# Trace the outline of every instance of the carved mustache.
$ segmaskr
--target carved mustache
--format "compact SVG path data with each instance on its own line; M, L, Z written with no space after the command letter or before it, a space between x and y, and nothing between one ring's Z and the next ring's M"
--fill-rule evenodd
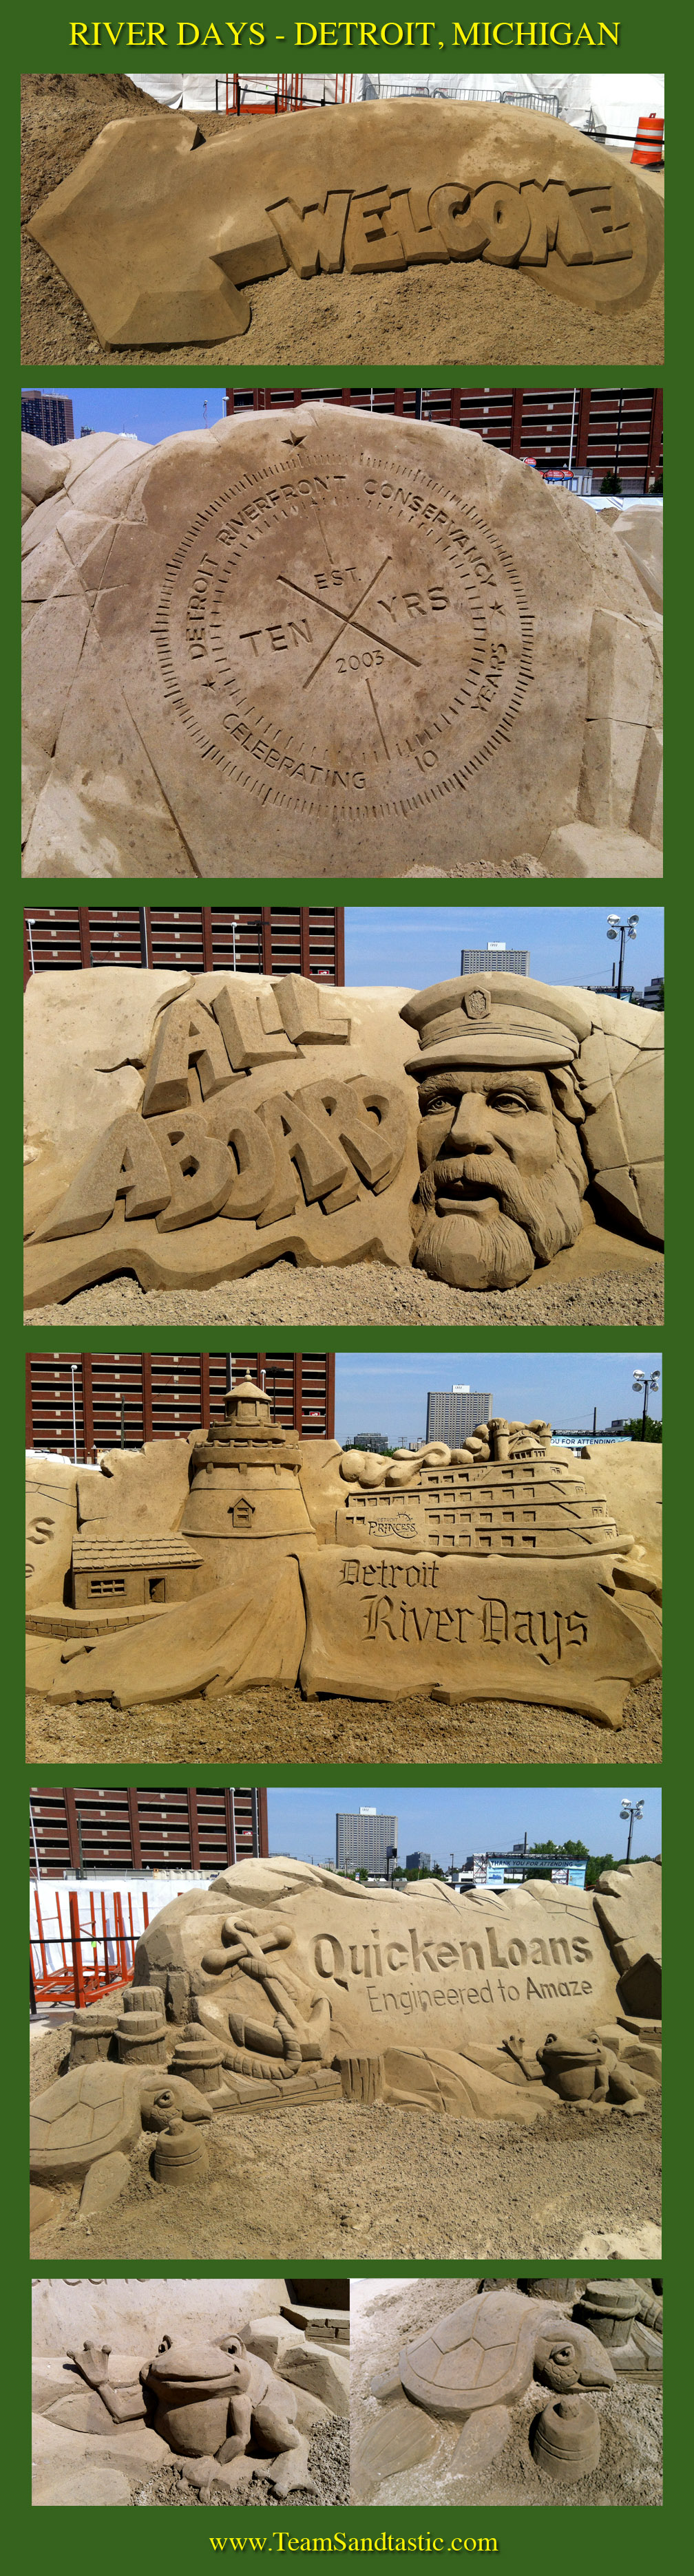
M420 1203L432 1207L440 1190L448 1186L459 1186L461 1182L477 1187L497 1197L501 1206L507 1213L514 1215L526 1205L528 1188L509 1159L502 1154L476 1155L472 1153L451 1159L438 1159L423 1172L419 1187Z

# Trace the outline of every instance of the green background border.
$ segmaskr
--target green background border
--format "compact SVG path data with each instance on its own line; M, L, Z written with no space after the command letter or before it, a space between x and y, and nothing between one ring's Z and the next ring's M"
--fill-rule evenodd
M364 55L339 48L320 57L317 45L297 57L294 41L295 19L282 4L263 14L268 40L263 48L247 50L246 42L237 52L229 40L228 46L188 52L182 58L176 42L150 55L139 52L139 68L176 70L183 61L186 70L226 70L236 67L245 71L301 67L316 72L324 62L329 70L356 70L372 66L404 77L424 68L465 72L467 67L492 79L507 78L514 71L637 71L656 56L670 77L670 197L675 187L676 221L672 227L668 282L682 296L681 310L685 314L690 277L688 210L684 210L680 172L688 172L691 144L684 138L684 90L689 68L689 48L683 43L671 18L657 18L639 0L620 23L619 51L606 47L601 56L587 48L519 50L516 46L471 52L452 51L453 16L438 19L435 42L427 54L368 50ZM280 2525L294 2540L319 2540L340 2530L356 2541L363 2537L372 2541L383 2531L394 2539L398 2533L410 2544L405 2555L434 2555L426 2549L426 2534L443 2541L443 2553L450 2554L452 2538L475 2537L478 2532L496 2534L498 2556L510 2558L523 2569L538 2546L559 2547L565 2566L577 2569L597 2538L588 2532L584 2515L592 2509L572 2504L571 2490L555 2507L544 2507L539 2529L525 2511L510 2508L462 2514L440 2507L433 2515L388 2508L220 2516L198 2509L197 2520L185 2535L146 2525L142 2535L129 2541L130 2555L141 2565L162 2546L175 2567L200 2557L218 2530L246 2539L264 2539L267 2555L269 2536ZM683 2366L689 2349L684 2343L683 2293L688 2272L689 2192L684 2200L683 2181L690 2178L686 2136L678 2119L669 2151L668 2234L676 2232L680 2255L680 2320L672 2313L679 2285L673 2277L672 2304L669 2310L669 2420L673 2434L665 2508L653 2530L653 2514L640 2508L630 2516L627 2543L632 2561L644 2569L655 2540L674 2551L689 2525L686 2520L688 2450L684 2434L683 2398L690 2374L673 2369L673 2345ZM669 784L672 810L672 835L683 835L676 850L672 839L670 867L677 869L677 891L674 897L678 925L678 951L673 961L677 996L680 943L683 957L691 943L687 864L680 854L690 807L686 793L689 719L687 668L682 664L689 631L683 588L670 605L670 633L681 619L670 683L674 702L670 718ZM127 72L136 67L138 58L121 47L107 56L70 49L68 13L38 0L21 35L12 28L5 35L11 96L16 54L17 70L28 66L65 72L89 70ZM27 2505L10 2505L6 2515L11 2534L25 2552L43 2541L59 2568L96 2544L105 2570L115 2569L126 2541L103 2512L96 2526L71 2512L57 2518L54 2512L46 2532L33 2519L27 2523ZM360 880L356 886L338 880L291 881L292 901L309 902L312 898L346 903L355 896L361 909L369 905L451 904L454 889L461 888L461 908L471 909L475 880L450 880L426 884ZM554 887L548 880L515 886L485 880L479 899L488 908L518 900L521 892L524 908L533 904L597 904L602 911L616 903L643 907L661 900L661 888L655 885L607 881L598 886L573 880ZM673 1710L688 1707L684 1697L689 1673L682 1615L678 1635L676 1626L677 1577L680 1577L680 1598L687 1599L685 1585L689 1579L686 1521L677 1500L685 1498L683 1463L668 1468L668 1501L672 1487L672 1516L668 1532L668 1566L672 1560L675 1573L673 1625L676 1635L669 1641L669 1663L675 1677ZM31 1774L15 1751L15 1681L20 1712L23 1698L23 1659L16 1633L7 1660L10 1687L9 1794L13 1830L8 1838L13 1857L13 1901L15 1874L17 1920L24 1922L26 1875L20 1815L27 1813L21 1801L19 1768L24 1776L24 1801ZM685 1294L680 1255L669 1238L668 1334L663 1339L664 1360L673 1362L673 1414L675 1389L682 1409L688 1401L688 1342L685 1340ZM399 1349L421 1350L421 1333L303 1332L293 1335L263 1332L264 1345L274 1349L302 1346L307 1349L334 1345L337 1350L388 1348L395 1341ZM114 894L119 905L141 900L145 889L120 879L116 888L101 881L25 881L21 901L31 903L33 883L40 903L87 901L110 909ZM657 370L484 368L484 382L505 383L512 379L528 386L546 381L550 372L554 384L580 380L609 384L617 373L638 384L663 381ZM424 373L430 385L481 381L482 369L463 367L453 355L449 366L358 370L350 363L349 376L353 384L394 381L417 385ZM673 473L685 474L689 447L685 450L685 334L679 333L671 381L669 374L668 435L674 458ZM183 383L225 383L232 371L207 365L188 370L129 370L129 382L183 386ZM224 888L215 881L210 898L218 909L226 897L229 903L286 899L290 880L280 879L256 882L244 879L239 887ZM431 1351L460 1350L469 1339L476 1349L502 1349L504 1332L432 1332L427 1338ZM226 2270L243 2277L279 2277L277 2264L170 2265L170 2272L220 2278ZM324 368L319 359L311 371L262 369L262 382L341 383L346 370ZM673 1958L685 1956L686 1830L683 1869L668 1897L675 1931ZM463 1787L499 1781L499 1766L441 1767L436 1786L444 1787L448 1779ZM5 2251L8 2282L22 2310L26 2255L11 2229ZM16 2457L26 2458L26 2383L23 2368L15 2374L11 2400L16 2428ZM579 1337L569 1332L513 1332L522 1349L571 1349ZM671 1098L685 1073L679 1062L689 988L682 979L681 998L686 1003L674 1029L671 1027L669 1050ZM83 1345L87 1331L53 1327L53 1333L31 1328L24 1339L26 1348L53 1348L55 1335L65 1347ZM9 761L14 762L17 685L14 647L7 653L6 714ZM517 1767L519 1787L536 1778L561 1785L578 1775L570 1766ZM149 1331L146 1340L155 1349L207 1345L207 1334ZM89 371L47 368L22 372L22 384L49 383L56 374L64 385L91 380ZM515 2270L536 2270L536 2264L465 2266L464 2264L418 2266L428 2276L459 2274L466 2269L514 2274ZM205 880L167 887L161 880L159 891L173 899L178 910L187 903L198 906L207 893ZM2 1294L9 1341L14 1341L16 1302L13 1257L6 1263ZM589 1347L630 1350L637 1356L638 1337L632 1333L599 1332L589 1337ZM398 2278L398 2266L356 2264L315 2265L315 2271L329 2279L331 2272L353 2268L356 2273ZM271 1783L279 1777L298 1786L317 1776L314 1766L264 1770L256 1775ZM7 152L3 183L7 193L10 235L13 234L16 202L15 150ZM132 2270L138 2278L160 2273L161 2266L99 2264L100 2275L116 2277ZM678 1764L678 1789L684 1795L688 1729L680 1729L673 1758ZM595 1765L585 1775L590 1785L616 1783L616 1766ZM12 1476L6 1481L6 1528L14 1566L14 1523ZM394 1783L402 1776L397 1768L373 1769L367 1775L374 1784ZM321 1769L321 1782L340 1785L346 1769L354 1777L354 1765ZM97 370L97 381L102 385L124 386L124 371ZM603 2544L623 2547L623 2535L609 2522L603 2527ZM141 1346L143 1335L130 1329L118 1328L123 1347ZM8 311L6 345L11 349L14 329L13 295L5 293ZM60 2267L34 2261L32 2277L59 2275ZM88 1337L94 1348L107 1347L114 1334L95 1330ZM233 366L233 382L252 382L259 371ZM42 1779L63 1777L66 1766L42 1766ZM70 2252L70 2275L85 2274L88 2278L91 2265L78 2265ZM19 1403L23 1401L23 1370L17 1367L18 1438L19 1437ZM639 1773L639 1787L661 1777L657 1770ZM71 1776L88 1780L99 1775L81 1765ZM12 2207L18 2194L16 2165L11 2170ZM126 1776L126 1767L109 1766L106 1777ZM180 1767L166 1765L166 1776L188 1776ZM19 2182L18 2206L23 2209L24 2174ZM639 2265L607 2267L630 2271L649 2270ZM10 994L9 1028L13 1027L14 999ZM179 20L162 11L165 21L175 28ZM151 1766L151 1779L163 1776L160 1766ZM416 1766L406 1775L415 1784L419 1776ZM233 1774L239 1781L251 1776L245 1769ZM196 1766L195 1777L206 1778L204 1766ZM674 557L676 583L679 576L679 552ZM681 1222L679 1203L669 1213ZM209 1347L221 1339L217 1333L209 1334ZM578 13L573 14L573 27L584 23ZM577 2240L582 2232L582 2219L577 2215ZM545 2269L564 2271L564 2261ZM588 13L587 23L594 28L599 22ZM673 745L673 714L679 747ZM371 2552L352 2552L360 2561ZM252 1330L245 1330L243 1340L253 1340ZM14 1458L14 1432L8 1454ZM131 1780L139 1766L129 1766ZM15 2304L14 2326L20 2325ZM562 2533L558 2533L559 2514L562 2515ZM462 24L472 23L466 12Z

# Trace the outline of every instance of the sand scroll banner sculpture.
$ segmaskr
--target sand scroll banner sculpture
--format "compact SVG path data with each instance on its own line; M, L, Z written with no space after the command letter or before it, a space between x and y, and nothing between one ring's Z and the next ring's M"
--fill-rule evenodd
M459 1288L510 1287L569 1253L584 1276L603 1240L618 1261L620 1237L656 1248L662 1244L662 1112L663 1016L603 997L510 976L467 977L411 997L394 989L332 992L301 978L191 977L105 969L40 975L29 983L26 1008L26 1295L29 1308L127 1270L148 1287L211 1285L289 1256L303 1266L344 1265L369 1259L406 1267L412 1262Z
M125 2158L150 2153L149 2132L156 2133L153 2174L159 2192L171 2187L158 2151L174 2120L194 2150L198 2140L213 2178L216 2119L246 2111L269 2115L303 2104L315 2110L339 2099L364 2113L380 2103L459 2117L532 2121L566 2103L590 2119L638 2116L659 2080L660 2024L644 2023L624 2002L624 1980L602 1923L601 1890L579 1891L542 1881L461 1896L439 1881L420 1882L405 1893L366 1887L305 1863L277 1857L238 1863L206 1889L192 1887L159 1913L137 1944L133 1995L137 2019L158 2030L162 1997L170 2065L163 2067L155 2039L136 2065L117 2060L119 1998L108 2059L85 2064L81 2036L93 2017L85 2010L73 2035L73 2064L32 2106L30 2157L32 2183L82 2197L86 2215L103 2173L103 2203L122 2190ZM623 1873L634 1941L648 1950L661 1879L655 1863ZM200 2061L216 2053L215 2089L200 2089ZM647 2026L650 2071L642 2063Z
M661 874L662 622L626 548L590 507L469 433L306 406L296 415L243 417L148 449L104 435L45 452L61 485L30 510L24 528L25 867L27 875L225 876L305 874L307 847L316 875L505 870L519 859L550 875ZM28 442L28 499L37 488L35 442Z
M511 267L587 310L629 311L644 301L662 266L662 210L634 170L622 167L596 142L542 117L485 104L402 99L323 111L305 133L301 116L222 135L206 144L191 118L120 120L104 128L78 167L43 205L29 229L82 300L105 347L211 344L247 330L252 314L245 286L289 270L307 279L319 272L370 274L472 261Z

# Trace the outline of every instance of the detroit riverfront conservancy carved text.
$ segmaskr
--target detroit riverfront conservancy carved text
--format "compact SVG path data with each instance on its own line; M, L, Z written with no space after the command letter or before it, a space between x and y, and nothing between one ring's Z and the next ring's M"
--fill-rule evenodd
M166 564L152 627L163 705L183 728L197 760L263 802L287 803L309 815L332 812L336 794L355 800L370 826L385 803L407 809L430 793L468 792L479 770L506 741L534 675L534 623L516 561L477 506L414 466L388 476L377 454L365 447L353 471L297 471L277 467L225 490L193 519ZM465 724L465 758L457 748L461 719ZM339 711L340 754L335 759L335 718ZM441 673L440 648L451 657Z

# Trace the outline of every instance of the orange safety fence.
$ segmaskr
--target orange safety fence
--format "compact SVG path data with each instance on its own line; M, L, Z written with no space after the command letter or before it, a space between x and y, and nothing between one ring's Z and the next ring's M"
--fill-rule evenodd
M107 1921L105 1892L100 1893L101 1928L98 1929L94 1890L89 1891L89 1923L80 1922L80 1896L78 1890L68 1890L69 1923L64 1925L59 1892L55 1887L55 1914L43 1914L37 1886L32 1888L37 1932L30 1936L30 1991L36 2003L73 2004L79 2010L109 1989L122 1987L132 1981L137 1934L134 1927L131 1894L126 1895L129 1929L125 1926L123 1898L118 1890L111 1891L112 1924ZM142 1901L145 1929L149 1922L148 1894L143 1890ZM60 1966L51 1965L51 1955L60 1952Z

